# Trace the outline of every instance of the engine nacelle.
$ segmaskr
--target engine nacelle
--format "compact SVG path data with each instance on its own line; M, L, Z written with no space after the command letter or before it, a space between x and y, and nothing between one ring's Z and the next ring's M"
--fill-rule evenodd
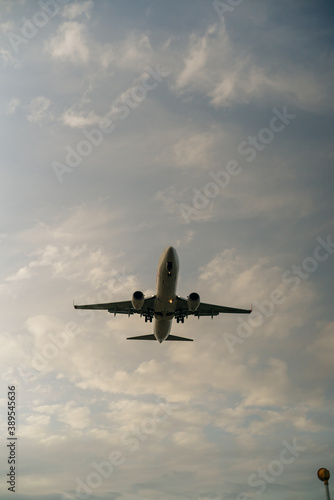
M187 298L188 309L193 312L197 310L200 304L200 297L198 293L194 292L192 292Z
M134 309L139 310L141 309L144 303L144 299L145 300L143 292L139 291L135 291L133 294L132 299L132 304Z

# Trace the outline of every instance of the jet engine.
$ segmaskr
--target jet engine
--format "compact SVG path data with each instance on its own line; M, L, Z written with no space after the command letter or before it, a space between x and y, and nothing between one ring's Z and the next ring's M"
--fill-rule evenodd
M144 303L144 296L143 292L139 291L135 291L133 294L132 299L132 304L134 308L134 309L139 310L141 309Z
M189 310L193 312L197 310L200 304L200 297L198 293L194 292L192 292L187 298L187 302Z

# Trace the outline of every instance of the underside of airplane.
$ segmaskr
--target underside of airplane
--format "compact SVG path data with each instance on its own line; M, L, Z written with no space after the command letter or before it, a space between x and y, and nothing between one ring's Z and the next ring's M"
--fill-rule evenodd
M170 334L173 318L177 323L182 322L190 316L195 316L199 318L203 316L209 316L212 318L222 313L247 314L251 313L251 309L242 309L216 305L201 302L199 294L193 291L187 298L183 298L176 295L176 286L178 277L179 265L178 257L176 251L172 246L165 249L160 258L158 266L156 288L156 294L146 298L141 290L134 292L131 300L99 304L81 305L75 305L75 309L83 309L106 310L116 316L116 314L125 314L129 316L134 314L138 314L145 318L145 322L152 322L154 318L154 334L129 337L128 340L156 340L160 343L164 341L193 341L193 339L186 338Z

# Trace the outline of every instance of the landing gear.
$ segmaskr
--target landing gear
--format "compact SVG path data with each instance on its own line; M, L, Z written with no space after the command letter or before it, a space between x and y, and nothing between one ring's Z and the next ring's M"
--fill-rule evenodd
M145 316L145 322L150 321L148 322L152 322L153 317L149 316Z
M184 323L184 318L182 315L181 317L177 317L176 320L178 324L181 320L181 323Z

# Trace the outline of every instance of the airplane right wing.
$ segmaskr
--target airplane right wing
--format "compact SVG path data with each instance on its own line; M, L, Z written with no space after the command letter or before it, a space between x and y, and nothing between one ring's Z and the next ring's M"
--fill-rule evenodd
M74 305L74 309L85 309L102 310L106 310L110 313L113 313L116 317L116 314L125 314L129 315L138 314L142 315L146 318L150 319L153 315L154 307L154 302L155 296L144 299L144 304L140 310L135 309L132 304L132 300L118 302L102 303L98 304L78 305Z

